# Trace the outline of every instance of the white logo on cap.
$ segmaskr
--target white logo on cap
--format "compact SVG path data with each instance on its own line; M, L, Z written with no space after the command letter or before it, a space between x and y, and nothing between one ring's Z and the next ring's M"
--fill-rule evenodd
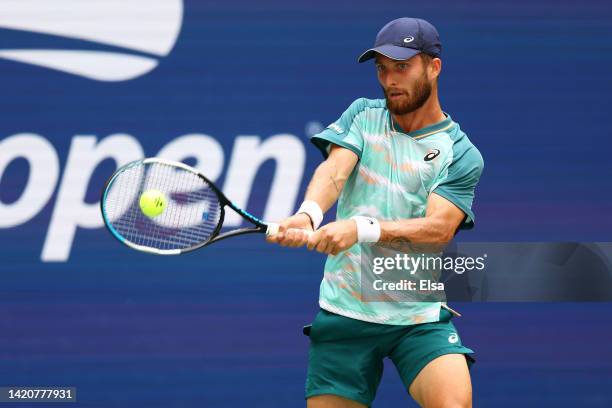
M414 39L414 37L410 36L405 38L404 38L403 42L405 43L409 43L413 41Z

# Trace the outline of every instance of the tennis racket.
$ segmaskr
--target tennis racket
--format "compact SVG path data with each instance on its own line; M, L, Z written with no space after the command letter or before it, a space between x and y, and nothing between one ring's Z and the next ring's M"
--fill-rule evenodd
M234 204L209 180L195 169L185 164L157 158L147 158L132 162L118 169L106 183L101 200L101 212L105 225L115 238L129 247L140 251L162 255L176 255L191 251L234 236L261 232L272 236L278 232L278 224L265 222L243 210ZM253 226L220 233L227 206L254 225ZM165 209L155 216L146 216L142 207L141 198L144 193L152 191L157 195L155 204Z

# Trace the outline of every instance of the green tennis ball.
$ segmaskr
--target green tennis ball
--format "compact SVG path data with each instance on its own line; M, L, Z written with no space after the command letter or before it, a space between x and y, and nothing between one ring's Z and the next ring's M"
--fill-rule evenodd
M153 189L151 189L144 192L141 196L139 202L140 208L144 215L151 218L159 216L165 209L167 205L167 200L165 195L161 191Z

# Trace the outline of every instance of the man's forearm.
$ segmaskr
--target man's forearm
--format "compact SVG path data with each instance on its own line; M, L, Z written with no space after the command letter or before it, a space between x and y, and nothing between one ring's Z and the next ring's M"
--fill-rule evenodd
M321 208L324 213L332 207L338 198L350 174L345 171L341 171L333 161L327 160L318 166L308 186L305 196L305 200L315 201Z
M425 217L421 218L408 219L395 221L380 221L381 233L379 242L390 242L400 240L400 239L415 243L424 243L439 244L448 242L454 237L454 230L448 225L448 221L441 218L433 217Z

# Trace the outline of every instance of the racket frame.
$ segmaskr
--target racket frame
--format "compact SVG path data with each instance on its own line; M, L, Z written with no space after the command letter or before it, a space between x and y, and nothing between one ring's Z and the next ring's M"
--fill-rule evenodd
M230 237L253 233L260 233L273 234L278 230L278 225L273 223L266 223L231 202L215 184L194 168L181 162L177 162L165 159L153 157L136 160L126 164L117 169L104 185L100 202L100 208L105 226L116 239L125 245L136 250L161 255L178 255L195 250ZM126 239L120 234L115 229L107 216L105 204L109 188L117 177L129 168L139 165L153 164L156 163L183 169L200 177L213 191L216 195L219 201L220 213L219 219L215 228L207 240L188 248L182 249L159 249L136 244ZM219 234L223 224L226 205L244 218L254 224L255 227L246 227L240 228Z

